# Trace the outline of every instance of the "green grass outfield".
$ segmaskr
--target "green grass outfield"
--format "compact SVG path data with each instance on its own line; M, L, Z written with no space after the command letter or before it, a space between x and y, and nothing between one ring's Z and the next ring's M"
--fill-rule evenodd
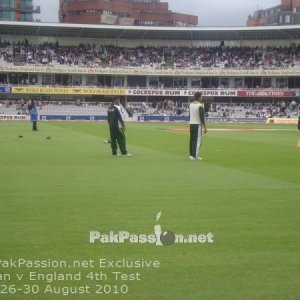
M32 132L30 122L0 122L0 260L24 258L30 260L93 260L97 262L99 258L137 260L158 260L161 268L141 269L101 269L93 267L83 268L0 268L0 299L81 299L200 300L279 300L300 299L300 216L300 148L296 147L300 135L295 126L255 125L209 125L209 132L204 137L202 153L203 161L188 161L188 133L166 130L172 128L187 128L187 124L128 124L127 133L128 149L134 156L130 158L111 158L109 145L102 143L108 136L107 124L102 123L38 123L40 132ZM163 213L159 222L163 229L185 234L213 232L214 244L175 244L161 247L151 244L89 244L89 230L98 230L103 232L125 230L135 233L152 233L159 210ZM29 272L54 273L81 273L80 281L55 281L51 282L28 280ZM60 294L43 293L48 284L52 287L89 285L91 293L64 296ZM118 286L127 285L129 290L127 294L95 294L96 285ZM124 273L140 273L141 280L117 281L112 277L111 271L120 271ZM213 131L212 128L263 128L267 131ZM93 280L85 277L92 271L108 274L108 281ZM26 284L39 289L37 295L26 293ZM25 275L19 281L16 273ZM11 275L10 280L4 278L4 274Z

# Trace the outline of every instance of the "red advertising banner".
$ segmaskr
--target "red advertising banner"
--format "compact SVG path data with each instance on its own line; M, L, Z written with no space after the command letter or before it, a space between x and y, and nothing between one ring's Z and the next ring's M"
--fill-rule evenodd
M237 92L237 96L240 97L294 97L294 92L292 91L285 91L259 90L248 90L250 91L244 90L240 90Z

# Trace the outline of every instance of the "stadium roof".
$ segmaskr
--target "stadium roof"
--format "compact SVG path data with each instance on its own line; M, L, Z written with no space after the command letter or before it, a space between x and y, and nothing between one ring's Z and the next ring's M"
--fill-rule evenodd
M0 35L7 34L12 35L68 37L107 38L117 39L166 40L187 40L191 41L204 40L253 40L300 39L300 25L286 26L273 26L251 27L159 27L137 26L94 25L90 25L57 23L44 23L20 22L0 21Z

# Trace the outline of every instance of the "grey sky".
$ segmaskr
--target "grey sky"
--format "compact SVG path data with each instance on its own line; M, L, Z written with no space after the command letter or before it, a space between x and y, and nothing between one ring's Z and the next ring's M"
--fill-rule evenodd
M180 12L197 15L199 18L199 26L245 26L248 15L253 13L257 8L266 8L281 4L281 0L203 0L165 0L170 3L168 8L176 12ZM59 0L34 0L36 4L41 6L42 13L37 17L43 22L58 22L58 4Z

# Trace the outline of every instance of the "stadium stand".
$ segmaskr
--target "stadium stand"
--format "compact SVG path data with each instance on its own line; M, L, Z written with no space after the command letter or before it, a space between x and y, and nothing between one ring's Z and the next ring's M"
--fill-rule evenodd
M211 105L207 111L207 117L226 118L266 118L270 116L295 117L300 97L300 26L284 27L279 30L275 27L255 28L152 28L137 28L113 26L90 26L70 24L36 24L5 22L0 22L0 114L27 114L25 104L28 99L35 99L39 104L39 113L50 116L60 115L67 116L100 116L106 114L106 105L113 95L120 97L129 115L136 119L139 116L187 116L187 109L195 91L201 90ZM290 103L296 103L292 109Z
M287 103L284 100L275 104L267 103L240 103L236 104L232 103L210 103L207 113L207 117L224 118L248 118L253 117L258 118L281 117L296 118L298 114L298 105L293 102ZM38 105L38 110L39 114L48 115L64 115L68 116L75 115L79 116L82 115L99 116L107 114L108 102L100 103L85 103L77 104L73 102L52 102L46 103L41 101ZM135 119L139 116L153 116L157 115L164 116L188 116L188 105L171 101L170 100L167 106L162 102L158 103L154 102L149 104L136 102L128 103L127 111L129 116ZM0 114L15 115L28 114L27 107L27 103L24 101L0 101Z
M288 47L229 47L222 46L216 47L139 47L133 48L119 47L111 45L81 44L75 45L60 45L58 41L54 43L47 42L42 44L30 44L26 40L13 43L6 41L0 44L1 62L14 65L17 54L13 55L13 48L17 46L20 50L20 59L18 62L23 65L45 65L56 66L60 65L96 67L130 67L153 68L157 69L162 68L190 68L194 69L207 68L211 69L218 68L250 69L263 68L290 68L299 64L299 59L298 55L300 47L294 44Z

